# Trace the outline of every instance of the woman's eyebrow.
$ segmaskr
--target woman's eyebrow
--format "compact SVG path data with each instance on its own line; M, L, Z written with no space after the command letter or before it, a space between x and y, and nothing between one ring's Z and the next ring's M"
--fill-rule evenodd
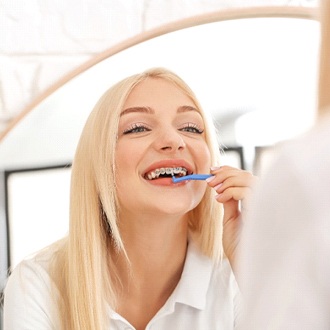
M137 106L133 107L127 108L122 111L120 115L121 116L131 113L139 112L140 113L154 114L155 112L152 108L145 106Z
M195 111L199 113L199 112L195 107L187 105L183 105L185 106L180 106L177 111L179 113L181 113L191 111Z
M125 109L121 112L120 117L127 114L132 113L137 113L135 112L142 113L151 114L155 114L155 110L150 107L144 106L133 106L135 107L130 107ZM178 113L182 113L191 111L195 111L199 113L199 112L195 107L188 105L184 105L179 107L178 107L177 111Z

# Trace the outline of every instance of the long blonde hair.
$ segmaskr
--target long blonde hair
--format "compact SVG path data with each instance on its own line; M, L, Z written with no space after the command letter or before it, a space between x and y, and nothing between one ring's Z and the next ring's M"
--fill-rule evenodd
M119 117L125 101L134 87L145 79L165 79L173 83L191 98L204 119L206 139L211 155L212 164L218 164L220 155L215 131L211 119L203 112L199 103L194 94L184 81L172 72L163 68L153 68L142 73L126 78L109 89L96 104L85 125L77 148L72 167L70 213L70 227L68 236L62 242L56 253L56 257L52 269L52 276L61 295L61 299L58 303L64 329L102 329L107 322L106 305L116 308L116 293L113 285L116 280L116 270L109 249L116 249L125 253L125 248L117 224L118 219L117 212L115 154ZM215 201L212 189L207 189L202 201L191 213L189 227L202 252L214 260L219 261L222 255L222 207Z

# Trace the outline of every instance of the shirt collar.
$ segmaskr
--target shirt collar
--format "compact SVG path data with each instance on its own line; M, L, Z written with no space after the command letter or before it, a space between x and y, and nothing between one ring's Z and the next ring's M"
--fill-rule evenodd
M188 305L201 310L205 309L207 292L209 287L213 267L213 263L211 259L201 253L201 252L194 242L190 239L189 241L185 263L181 278L177 286L168 302L170 307L174 308L175 303L179 303Z
M158 317L173 312L175 308L175 304L180 303L201 310L205 309L207 294L209 287L212 273L214 265L211 259L204 255L202 253L191 238L189 240L185 262L182 274L179 282L174 291L163 307L157 314ZM118 320L128 324L127 321L108 306L108 312L111 319Z

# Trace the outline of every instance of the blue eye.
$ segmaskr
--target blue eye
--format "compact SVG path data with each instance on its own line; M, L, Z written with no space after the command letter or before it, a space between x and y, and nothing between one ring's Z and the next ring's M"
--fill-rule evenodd
M123 134L131 134L145 132L152 131L149 128L144 125L140 124L133 124L131 127L123 131Z
M197 134L201 134L205 131L196 125L197 124L192 123L188 123L187 125L179 129L181 131Z

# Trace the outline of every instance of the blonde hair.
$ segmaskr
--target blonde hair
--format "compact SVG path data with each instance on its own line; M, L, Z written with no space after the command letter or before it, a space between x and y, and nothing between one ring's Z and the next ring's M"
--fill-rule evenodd
M125 247L121 238L117 223L118 219L117 212L115 154L119 117L126 99L134 87L145 79L164 79L172 82L186 94L190 97L205 120L205 136L211 155L212 164L219 164L220 153L215 131L211 120L202 110L200 105L193 92L182 79L172 72L163 68L153 68L142 73L126 78L109 89L96 104L85 125L77 148L72 167L70 213L70 227L68 236L58 246L55 260L52 269L52 276L62 297L58 303L64 329L102 329L107 321L106 310L106 303L115 309L116 303L116 293L113 285L116 280L116 270L109 249L117 249L125 253ZM193 236L203 253L217 262L222 258L222 209L220 204L215 201L212 190L208 188L202 200L191 213L189 226Z
M321 23L321 40L320 55L319 72L318 105L318 109L320 116L324 112L329 111L330 101L330 0L323 0L321 3L321 13L320 17Z

